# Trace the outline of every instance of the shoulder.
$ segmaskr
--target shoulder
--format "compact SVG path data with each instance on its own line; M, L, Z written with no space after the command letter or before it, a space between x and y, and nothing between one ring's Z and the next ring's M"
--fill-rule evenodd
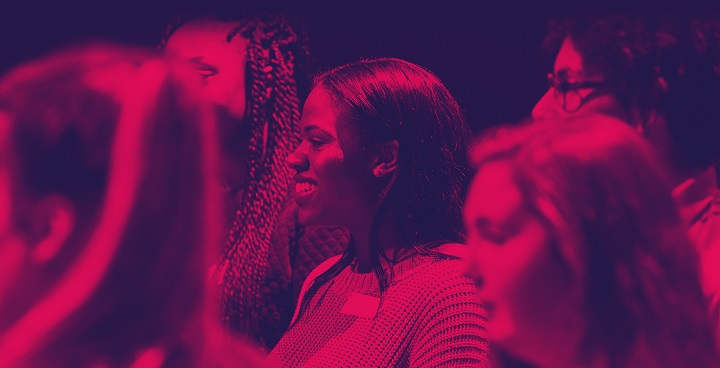
M341 255L337 255L330 258L321 263L310 272L307 277L304 281L300 292L299 301L302 301L303 297L305 293L310 287L315 279L325 272L329 269L341 259Z
M430 255L421 257L426 257L427 261L399 279L398 285L405 284L401 287L416 289L419 294L429 299L435 299L454 294L475 294L475 286L473 280L465 275L465 270L464 255L467 250L467 246L455 243L448 243L433 249L441 256Z
M336 255L326 260L321 263L310 272L306 280L306 283L310 282L326 271L340 260L341 255Z

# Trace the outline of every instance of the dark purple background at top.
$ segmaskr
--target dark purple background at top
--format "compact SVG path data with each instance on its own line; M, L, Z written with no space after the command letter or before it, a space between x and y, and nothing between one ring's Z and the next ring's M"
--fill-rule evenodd
M477 5L447 6L440 9L405 5L367 5L359 2L347 5L301 7L297 4L286 6L249 6L250 1L214 3L213 8L248 8L264 10L282 10L303 20L309 31L315 70L326 69L364 57L378 56L399 57L429 68L442 79L467 113L468 120L474 131L499 123L516 121L528 115L535 101L545 90L545 75L552 66L551 58L540 49L547 21L554 12L550 10L536 11L526 9L522 12L477 10ZM40 55L55 48L94 39L106 39L127 43L154 46L162 35L166 24L176 13L208 8L208 6L167 5L163 6L112 2L110 6L102 4L78 6L15 4L14 9L4 9L0 14L0 70L4 71L20 62Z

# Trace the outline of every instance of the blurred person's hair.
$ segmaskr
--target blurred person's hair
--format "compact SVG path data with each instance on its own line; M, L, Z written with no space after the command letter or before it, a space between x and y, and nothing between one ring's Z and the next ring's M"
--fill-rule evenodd
M473 164L478 168L489 162L505 161L512 167L513 175L527 205L543 223L550 235L552 251L576 283L587 325L578 358L591 362L599 356L610 367L638 366L709 367L719 364L699 279L697 255L687 237L685 228L675 208L668 179L647 142L625 123L607 116L589 115L558 122L499 127L484 133L475 146L472 156Z
M37 291L37 301L0 339L1 361L20 362L34 366L87 366L93 364L128 366L144 352L160 352L166 361L197 367L211 341L219 343L218 328L209 323L207 310L213 308L205 288L209 251L216 248L220 224L215 121L211 110L199 101L199 95L183 67L170 63L147 51L104 44L96 44L59 52L15 68L0 81L0 112L10 124L9 153L13 179L13 220L19 232L30 232L33 206L28 204L49 196L63 197L75 207L76 219L69 239L43 269L48 279L58 281Z

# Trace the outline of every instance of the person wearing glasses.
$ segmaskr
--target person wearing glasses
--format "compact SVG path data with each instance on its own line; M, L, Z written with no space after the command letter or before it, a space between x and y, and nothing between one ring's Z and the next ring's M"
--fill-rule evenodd
M610 15L599 17L580 17L551 21L545 46L557 51L553 73L549 77L549 88L532 111L533 119L543 121L587 113L600 113L619 118L627 122L652 145L666 169L674 186L673 195L701 259L700 265L703 284L716 330L720 333L720 274L716 270L720 265L720 194L713 162L720 154L720 16L685 16Z

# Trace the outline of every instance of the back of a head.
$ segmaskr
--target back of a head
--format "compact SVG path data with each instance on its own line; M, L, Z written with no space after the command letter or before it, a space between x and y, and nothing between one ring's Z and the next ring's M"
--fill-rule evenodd
M399 162L394 181L385 197L385 204L400 225L411 244L420 244L436 241L462 241L462 227L460 219L463 198L469 178L468 154L470 134L461 110L454 98L438 78L428 70L404 60L387 58L366 60L348 64L326 72L316 78L315 85L325 87L336 100L342 114L346 116L358 134L362 145L367 149L392 140L397 140L399 144Z
M61 196L75 207L76 219L68 240L42 269L57 282L38 291L37 302L5 335L0 345L35 364L87 365L94 364L128 365L142 349L163 348L167 354L180 354L180 359L195 359L185 335L189 329L199 329L205 298L204 280L207 246L213 243L217 218L214 121L208 109L198 103L195 88L182 70L147 51L100 44L60 52L16 68L0 81L0 109L10 122L19 198L39 199L49 196ZM32 215L16 204L18 227Z
M556 52L564 38L569 37L583 58L585 68L601 74L606 80L613 94L636 122L641 125L655 114L659 114L666 119L671 140L675 147L676 160L683 166L693 168L705 168L720 154L720 150L713 133L717 131L717 123L720 119L720 80L720 14L685 14L680 12L675 14L664 13L650 14L618 14L586 15L551 21L548 38L545 43L547 48Z
M642 366L681 365L691 367L708 366L716 356L697 273L697 260L673 203L667 178L650 147L635 131L624 122L600 115L589 115L561 122L537 123L502 129L487 133L475 150L473 158L478 165L495 160L508 160L513 168L517 182L526 201L546 224L563 262L577 281L587 324L581 357L592 360L600 357L611 366L625 366L637 361Z

